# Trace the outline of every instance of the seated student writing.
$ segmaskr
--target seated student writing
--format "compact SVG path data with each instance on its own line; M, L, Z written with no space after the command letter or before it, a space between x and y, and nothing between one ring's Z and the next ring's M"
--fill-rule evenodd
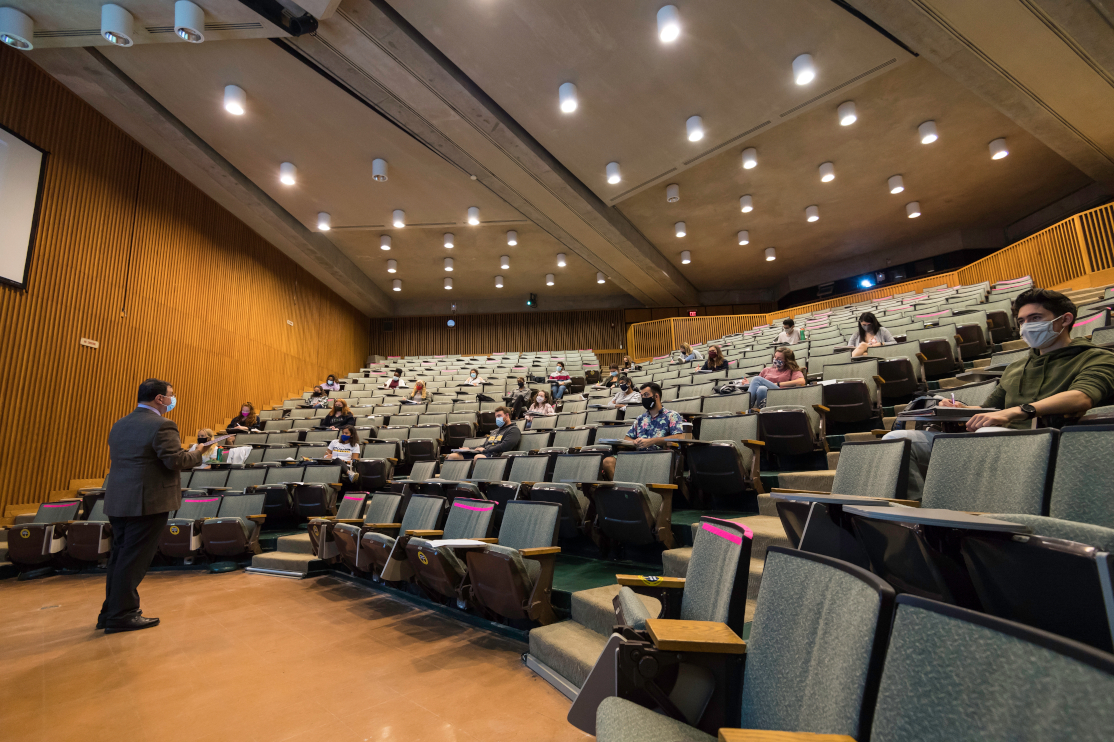
M558 363L556 369L549 377L551 388L551 394L553 398L558 400L562 398L571 382L571 377L566 373L563 361Z
M693 349L690 344L684 342L680 344L680 350L676 352L679 357L679 362L685 362L700 361L705 360L699 351Z
M408 385L403 377L402 369L396 368L393 373L392 376L387 379L381 388L385 389L408 388Z
M848 340L848 346L853 347L852 357L859 357L868 353L870 347L895 344L896 340L887 328L882 327L873 313L865 312L859 318L860 330Z
M634 368L634 365L630 359L629 355L624 355L620 370L624 371L628 371Z
M231 433L240 432L258 432L259 424L259 420L253 404L249 403L244 403L241 407L240 414L233 418L227 426L227 432Z
M595 389L612 388L618 384L619 375L619 368L617 364L611 364L608 377L600 382L594 385Z
M646 410L632 423L623 440L633 443L640 449L658 449L668 440L684 438L683 419L679 413L665 409L661 402L662 390L656 382L649 382L642 385L640 389L641 404ZM608 481L614 478L615 456L609 456L602 461L601 476Z
M728 363L719 345L711 345L708 350L708 358L702 366L700 370L707 371L720 371L728 369Z
M326 382L321 387L326 391L337 391L341 390L341 385L338 383L335 375L331 374L328 377Z
M800 333L795 330L795 324L793 318L785 318L782 323L783 327L783 331L778 336L774 343L780 345L796 345L800 340Z
M525 413L526 419L532 419L534 415L550 415L555 414L555 408L545 391L539 390L536 394L532 403Z
M982 407L993 411L976 414L967 421L966 429L972 433L1031 428L1033 418L1039 417L1045 426L1059 428L1079 418L1092 407L1110 404L1114 399L1114 353L1083 338L1071 339L1070 332L1078 310L1075 304L1062 293L1045 289L1031 288L1014 299L1013 308L1022 338L1031 349L1028 355L1008 365L1000 378L998 387L991 393ZM909 439L911 453L907 499L920 500L931 453L933 438L940 432L932 430L898 430L884 435L886 439ZM963 403L945 398L937 403L945 407L969 407Z
M501 406L495 410L496 429L487 436L482 446L473 448L463 448L446 456L446 460L460 460L466 458L481 458L497 456L516 449L521 439L521 430L511 422L511 413L508 408Z
M327 407L329 400L328 394L323 389L322 385L316 385L306 403L309 407L316 408Z
M772 365L763 369L758 376L750 379L749 390L753 406L764 407L768 389L774 389L806 386L805 376L796 362L794 352L789 347L782 347L775 351Z
M473 386L481 385L488 383L479 374L478 370L474 369L469 372L469 378L463 382L464 385Z
M327 447L324 458L350 461L359 460L360 442L356 428L351 425L345 425L340 430L338 438L330 441Z
M624 375L620 379L614 395L608 403L607 407L624 408L629 404L641 404L642 396L638 390L634 389L633 385L628 377Z
M344 399L336 399L334 403L329 415L323 418L320 426L329 429L339 429L344 426L353 426L355 423L355 418Z
M426 401L426 393L425 382L421 380L417 380L411 392L406 399L410 402L416 403L416 398L420 399L422 402Z

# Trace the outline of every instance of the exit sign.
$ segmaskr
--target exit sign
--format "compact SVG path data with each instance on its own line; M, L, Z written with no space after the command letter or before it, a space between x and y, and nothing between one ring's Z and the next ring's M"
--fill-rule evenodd
M688 316L692 317L696 317L697 316L697 312L695 311L689 311Z

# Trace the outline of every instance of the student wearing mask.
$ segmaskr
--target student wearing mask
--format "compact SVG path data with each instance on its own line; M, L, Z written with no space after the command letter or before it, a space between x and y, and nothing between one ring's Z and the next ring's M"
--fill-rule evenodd
M720 346L716 345L711 345L708 350L708 358L702 366L700 370L707 371L720 371L728 369L728 364L726 359L723 355Z
M426 401L426 391L425 382L421 380L417 380L411 392L406 399L409 401L414 402L416 398L420 398L421 401Z
M705 360L700 352L693 349L689 343L681 343L679 352L680 362L687 362L700 361Z
M780 333L775 342L779 345L796 345L800 340L800 333L795 330L795 324L793 318L785 318L782 323L784 330Z
M624 408L629 404L641 404L642 394L634 388L628 376L623 375L620 379L613 397L608 403L608 407Z
M796 362L794 352L789 347L782 347L775 351L772 365L763 369L758 376L751 379L749 389L753 406L760 407L764 406L768 390L773 389L798 387L807 385L805 376Z
M521 439L521 430L511 422L511 410L501 405L495 411L496 428L487 437L482 446L451 453L445 459L458 460L465 458L482 458L500 455L508 451L512 451L516 449Z
M330 414L322 419L321 427L335 430L347 425L351 426L355 426L355 417L350 411L346 402L342 399L338 399L334 401Z
M859 318L860 330L848 341L848 346L853 348L852 357L859 357L867 354L870 347L877 347L883 345L895 344L896 342L890 331L881 326L873 313L865 312Z
M562 398L567 388L571 381L571 377L565 372L564 362L558 362L556 370L549 376L549 381L551 385L551 392L552 398L558 400Z
M656 449L661 447L665 441L684 438L683 419L679 413L665 409L661 402L662 390L656 382L649 382L642 385L640 389L641 402L645 411L637 417L626 433L624 440L633 443L640 449ZM604 479L613 480L616 457L611 456L604 459L601 472Z
M244 403L241 407L240 414L233 418L227 427L227 432L231 433L242 432L258 432L259 422L253 403Z
M307 401L308 406L315 408L319 408L327 406L329 402L328 394L324 391L322 385L318 385L314 387L313 391Z
M1029 354L1006 367L998 386L990 395L983 406L995 410L974 415L966 424L967 431L982 432L1030 428L1034 417L1039 417L1046 426L1059 428L1076 420L1092 407L1111 404L1114 400L1114 353L1083 338L1071 339L1070 332L1078 311L1076 305L1062 293L1045 289L1031 288L1014 299L1013 307L1022 338L1031 348ZM934 437L938 431L924 430L888 432L885 439L910 439L911 462L909 473L908 499L920 500ZM945 398L937 403L945 407L969 407L963 403Z
M629 355L624 355L623 360L621 367L621 371L628 371L634 368L634 365L630 359Z
M337 380L336 376L331 373L328 377L326 382L321 386L326 391L340 391L341 387Z
M619 373L619 368L617 364L611 364L608 377L599 384L594 385L594 388L600 389L605 388L612 388L617 386L620 374Z
M199 450L204 450L201 461L201 465L194 468L210 468L213 463L217 462L219 453L220 447L206 444L213 440L214 434L212 430L206 428L198 431L197 436L197 442L188 449L189 454Z
M396 368L393 373L381 387L385 389L408 388L408 385L403 377L402 369Z
M527 419L531 419L535 415L550 415L555 414L555 409L547 393L542 390L538 390L530 406L526 411L525 415Z
M329 442L325 455L325 459L335 459L349 462L359 459L360 447L360 442L356 428L351 425L344 425L340 430L338 438Z
M512 419L521 419L526 408L531 402L534 390L526 387L524 376L516 378L517 388L513 389L510 393L504 396L504 400L511 406L512 412Z
M469 373L469 378L464 383L465 385L472 386L476 386L486 384L486 380L481 377L477 369L472 369Z

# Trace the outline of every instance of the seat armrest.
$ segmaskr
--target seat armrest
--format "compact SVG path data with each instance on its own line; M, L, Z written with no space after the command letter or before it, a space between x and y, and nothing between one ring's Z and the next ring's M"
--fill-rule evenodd
M397 529L401 528L401 523L364 523L361 521L366 529Z
M927 356L919 352L914 355L923 363L926 363L928 360Z
M772 488L770 493L803 494L832 495L832 492L814 491L790 488Z
M813 407L816 411L825 413L830 412L830 408L824 405L820 404L814 404Z
M766 445L763 441L747 439L742 440L743 445L747 447L754 448L764 447Z
M356 525L362 525L364 520L360 519L338 519L333 516L329 516L328 519L335 523L343 524Z
M886 382L881 376L875 375L874 374L873 378L876 382L876 383L880 385L884 385Z
M247 516L248 519L260 523L264 522L267 516L264 514L260 514L256 515L251 515Z
M668 484L661 484L656 483L652 484L646 484L645 487L652 489L661 489L674 490L678 489L678 485Z
M616 574L616 582L621 586L684 589L686 582L686 578L621 574Z
M746 654L746 642L724 623L705 621L666 619L647 619L647 629L656 648L667 651L679 651L702 652L722 654Z
M890 431L883 429L875 429L870 432L877 437L880 438L892 431Z
M472 540L478 541L489 544L498 544L498 538L493 538L495 537L490 538L484 537L486 538L476 538Z
M560 553L560 547L554 546L548 547L539 547L523 549L519 550L520 555L525 558L530 558L552 554Z
M758 730L720 728L718 738L719 742L854 742L854 738L848 735Z
M443 530L418 530L407 530L404 535L412 536L416 536L420 538L426 538L430 536L438 536L443 535Z

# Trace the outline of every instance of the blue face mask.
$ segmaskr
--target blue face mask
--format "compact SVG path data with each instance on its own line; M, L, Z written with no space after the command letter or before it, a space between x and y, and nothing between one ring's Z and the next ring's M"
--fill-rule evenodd
M500 428L504 426L506 421L504 417L497 417L495 422L496 422L497 427L501 427Z
M176 397L170 397L170 402L167 406L166 411L169 412L175 408L176 404Z
M347 442L350 440L351 436L346 434L340 436L340 440L343 442Z

